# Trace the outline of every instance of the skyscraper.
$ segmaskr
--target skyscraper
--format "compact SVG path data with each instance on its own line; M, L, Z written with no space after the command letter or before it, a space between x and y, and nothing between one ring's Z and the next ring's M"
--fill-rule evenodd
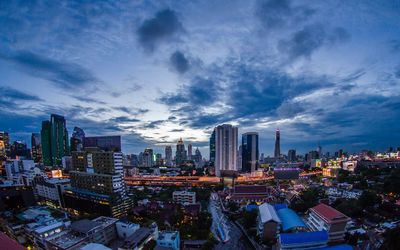
M172 147L170 146L166 146L165 149L165 155L166 165L169 166L173 166L172 157Z
M68 134L66 127L66 122L64 117L56 114L51 114L50 121L42 121L41 140L42 149L43 163L47 166L61 166L62 162L62 157L69 155L69 151Z
M68 133L66 127L66 122L64 117L59 115L53 114L52 114L50 119L51 123L51 147L53 162L54 165L61 166L62 162L62 157L64 156L69 155L69 150Z
M84 147L96 147L102 150L107 151L120 152L121 150L121 136L117 135L119 136L101 136L85 137L84 140Z
M74 127L72 135L70 141L70 150L71 152L76 151L80 151L83 149L83 145L85 137L85 133L84 133L83 129L82 129L78 127Z
M187 159L189 160L193 160L192 157L192 144L188 144L188 152Z
M215 151L215 129L214 129L211 135L209 142L210 158L210 162L214 163L215 161L216 152Z
M46 166L52 166L53 164L52 158L51 143L51 122L49 121L44 121L42 122L41 135L42 154L43 164Z
M182 138L180 138L177 143L176 148L176 157L175 162L176 160L176 165L179 166L184 163L187 159L187 154L185 148L184 142L183 142Z
M296 162L297 160L296 154L296 150L294 149L290 149L288 152L288 161L291 162Z
M197 148L196 148L194 157L193 158L194 162L197 168L198 167L202 167L202 156L200 150Z
M281 155L280 150L280 130L278 129L276 130L275 139L275 143L274 156L276 159L280 158Z
M3 131L0 131L0 161L6 159L10 152L9 137L8 133Z
M143 157L143 166L146 167L153 167L154 165L153 149L149 148L147 148L144 150Z
M42 161L42 156L41 141L41 137L39 133L32 133L31 140L31 147L32 157L35 163L41 163Z
M228 170L237 171L237 161L238 139L238 128L228 124L223 124L215 128L215 170L217 176L221 176L221 171Z
M259 158L258 133L253 132L249 132L242 135L242 171L250 173L256 171L258 168L259 163L258 160Z

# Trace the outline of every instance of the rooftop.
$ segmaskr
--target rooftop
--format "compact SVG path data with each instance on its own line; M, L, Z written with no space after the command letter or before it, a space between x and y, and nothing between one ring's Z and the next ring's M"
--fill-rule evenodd
M269 221L274 221L278 223L281 223L281 221L276 212L273 206L267 203L264 203L258 207L261 220L262 223L265 223Z
M19 244L19 243L12 239L2 232L0 232L0 248L3 249L21 250L26 250L26 248Z
M233 191L234 191L235 194L253 194L251 195L258 194L264 194L269 192L268 187L265 185L243 185L239 186L235 186Z
M289 233L281 233L279 237L281 244L286 244L284 245L291 244L304 244L316 242L327 242L329 237L328 233L325 231L317 231L315 232L309 232Z
M175 241L176 238L179 237L179 232L177 231L162 231L164 232L159 232L159 235L158 240L163 241Z
M350 220L350 218L333 208L325 204L321 203L320 204L310 209L311 211L316 213L321 217L328 222L342 221L342 220L346 221Z
M283 231L287 231L296 228L301 227L305 228L306 226L302 219L291 209L287 208L283 208L279 210L278 209L277 213L282 223L282 227Z

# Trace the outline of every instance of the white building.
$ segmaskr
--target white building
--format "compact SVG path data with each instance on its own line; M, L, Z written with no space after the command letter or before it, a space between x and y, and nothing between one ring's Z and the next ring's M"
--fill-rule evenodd
M216 175L221 177L221 171L226 170L238 171L237 162L238 140L238 128L228 124L223 124L215 128L215 167Z
M195 204L196 202L196 194L195 192L181 191L174 191L173 194L173 199L174 201L183 205L191 204Z
M54 207L59 208L64 206L62 198L62 194L64 190L70 187L70 180L68 179L51 179L37 178L37 180L35 183L35 192L39 199L40 200L41 200L47 205Z
M35 164L33 160L10 160L5 163L5 168L8 181L9 180L13 180L13 178L14 176L29 170L33 169L35 166Z
M124 239L131 236L134 233L140 228L140 225L138 224L133 223L125 221L119 221L117 222L116 223L116 227L118 236L120 239Z
M157 246L158 246L175 250L179 250L180 248L180 236L179 231L162 231L164 232L159 232L159 236L157 240Z

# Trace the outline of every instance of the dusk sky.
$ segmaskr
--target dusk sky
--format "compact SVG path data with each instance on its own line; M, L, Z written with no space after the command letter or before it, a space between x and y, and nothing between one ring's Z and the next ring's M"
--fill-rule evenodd
M166 144L174 144L181 137L199 148L208 159L208 142L211 131L217 124L230 123L239 126L239 132L260 132L260 152L271 155L273 151L275 129L280 127L282 150L285 155L290 147L302 152L316 149L319 142L324 151L334 152L340 148L352 152L363 149L386 150L389 146L400 147L400 1L290 1L286 0L256 1L85 1L13 1L0 1L0 130L9 131L12 140L25 140L30 147L31 132L40 132L41 121L49 119L51 112L65 116L70 135L74 126L81 127L87 135L121 135L124 153L137 153L149 146L161 152Z

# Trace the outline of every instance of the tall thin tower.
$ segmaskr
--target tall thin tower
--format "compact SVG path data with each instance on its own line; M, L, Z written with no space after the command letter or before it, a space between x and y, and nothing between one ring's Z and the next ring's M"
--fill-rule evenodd
M275 144L274 157L276 158L280 158L281 153L280 152L280 132L279 127L276 131L275 140Z

